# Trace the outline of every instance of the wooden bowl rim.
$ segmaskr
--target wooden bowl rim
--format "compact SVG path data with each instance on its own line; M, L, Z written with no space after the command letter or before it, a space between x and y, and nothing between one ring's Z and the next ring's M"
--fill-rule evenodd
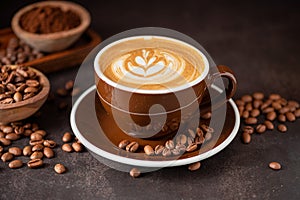
M80 33L87 29L87 28L90 24L91 20L91 17L89 13L85 8L80 5L79 4L67 1L42 1L44 2L39 2L27 5L16 12L12 19L11 23L12 29L20 34L24 37L26 37L34 39L59 39L63 38ZM48 6L46 5L50 5L62 8L63 10L71 10L73 11L80 17L81 21L80 25L72 29L65 31L56 32L47 34L40 34L32 33L28 32L21 28L19 21L20 17L26 12L34 8L42 6Z
M50 91L50 83L48 79L43 73L36 69L31 67L28 68L32 69L40 78L40 84L42 84L42 88L40 92L34 96L28 99L10 104L0 104L0 110L16 109L21 107L34 104L42 100L46 97L47 97Z

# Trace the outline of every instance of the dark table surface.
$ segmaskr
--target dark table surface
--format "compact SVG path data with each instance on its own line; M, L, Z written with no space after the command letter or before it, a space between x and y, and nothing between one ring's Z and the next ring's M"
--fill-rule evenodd
M193 172L188 171L186 166L167 168L145 174L138 179L134 179L124 172L117 171L106 166L94 159L88 152L67 154L56 148L56 158L49 160L44 168L36 170L31 170L26 167L16 170L9 169L5 163L0 162L0 199L300 199L300 123L298 119L295 123L288 123L288 132L280 135L276 130L260 136L253 137L251 144L247 145L243 144L240 139L240 132L228 147L216 155L203 161L200 170ZM174 29L190 36L199 42L210 54L217 64L225 64L231 67L236 74L239 85L235 98L239 98L244 94L262 90L265 94L278 93L288 99L300 100L300 68L298 60L300 55L300 29L299 25L300 17L300 3L295 1L188 1L128 1L117 2L109 1L78 1L91 12L92 18L91 27L101 35L104 39L128 29L146 26L156 26ZM71 98L64 99L56 98L53 104L45 104L41 110L41 115L37 120L41 127L49 132L49 138L55 139L61 145L60 138L65 131L71 131L69 116L71 108ZM18 9L32 1L1 1L0 11L0 28L8 27L12 16ZM67 81L76 77L78 65L71 69L48 74L53 92ZM68 172L62 175L54 174L53 165L59 162L68 167ZM282 164L282 170L274 171L268 168L268 163L275 160ZM57 103L67 100L70 105L66 111L57 110Z

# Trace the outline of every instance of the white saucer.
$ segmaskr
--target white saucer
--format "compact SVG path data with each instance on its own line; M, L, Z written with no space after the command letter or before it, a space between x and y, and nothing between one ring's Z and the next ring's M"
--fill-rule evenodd
M203 153L190 157L181 158L172 160L149 160L144 153L131 153L125 152L113 144L106 136L99 124L95 110L95 101L96 87L92 86L79 97L73 106L70 118L72 130L76 136L95 158L107 165L113 168L124 171L128 171L133 165L141 168L145 171L151 171L158 168L178 166L190 164L210 157L216 154L226 147L235 137L239 129L240 121L239 113L236 105L231 98L228 103L232 108L234 117L232 124L235 124L226 138L220 144L209 150Z

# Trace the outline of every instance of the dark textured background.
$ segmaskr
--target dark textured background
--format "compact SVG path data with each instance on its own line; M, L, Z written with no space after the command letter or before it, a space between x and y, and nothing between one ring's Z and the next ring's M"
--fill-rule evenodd
M16 170L8 169L7 164L0 162L0 199L152 199L285 199L300 199L300 125L299 120L293 123L288 123L289 131L283 134L275 131L253 137L252 143L248 145L241 144L240 133L228 147L218 154L202 162L201 171L189 172L186 166L169 168L146 174L140 178L134 180L126 173L111 169L95 160L88 152L67 154L62 152L58 148L56 158L48 161L44 169L31 170L26 167ZM145 26L158 26L174 29L190 36L203 45L213 58L217 64L227 64L235 71L239 85L236 98L246 93L251 93L255 91L262 91L268 94L274 92L278 93L288 99L300 100L299 84L300 72L299 58L300 54L300 29L299 25L300 17L300 3L296 1L153 1L128 1L117 2L111 1L78 1L91 12L92 18L91 27L95 30L104 38L128 29ZM59 141L63 131L70 130L69 121L70 105L67 112L57 110L56 105L63 99L56 99L54 103L48 104L42 108L42 115L38 120L42 127L49 132L49 137ZM18 9L32 1L0 1L0 28L8 27L12 16ZM62 86L66 80L74 78L78 68L74 68L48 75L51 82L53 91ZM58 175L53 172L53 165L58 162L65 164L69 170L65 175ZM268 163L274 160L279 161L283 167L281 171L273 171L268 168ZM72 99L67 99L70 104Z

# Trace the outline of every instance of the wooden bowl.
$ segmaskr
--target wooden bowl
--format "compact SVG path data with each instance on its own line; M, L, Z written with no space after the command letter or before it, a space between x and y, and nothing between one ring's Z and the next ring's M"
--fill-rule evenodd
M89 13L86 9L79 5L71 2L63 1L44 1L32 4L31 4L19 10L13 17L11 23L12 28L14 32L19 38L23 40L29 45L40 51L45 52L52 52L59 51L65 49L71 45L76 41L77 41L82 34L88 27L90 24L91 19ZM37 34L28 32L22 29L19 23L20 18L23 14L32 9L38 7L42 6L51 6L60 7L64 11L71 10L79 16L81 20L81 24L74 28L69 30L46 34Z
M42 88L40 92L34 96L26 100L9 104L0 104L0 124L5 124L25 119L29 117L38 111L41 106L43 105L47 98L50 90L50 84L48 79L44 74L37 70L33 68L29 68L32 69L40 78L40 83L42 86Z

